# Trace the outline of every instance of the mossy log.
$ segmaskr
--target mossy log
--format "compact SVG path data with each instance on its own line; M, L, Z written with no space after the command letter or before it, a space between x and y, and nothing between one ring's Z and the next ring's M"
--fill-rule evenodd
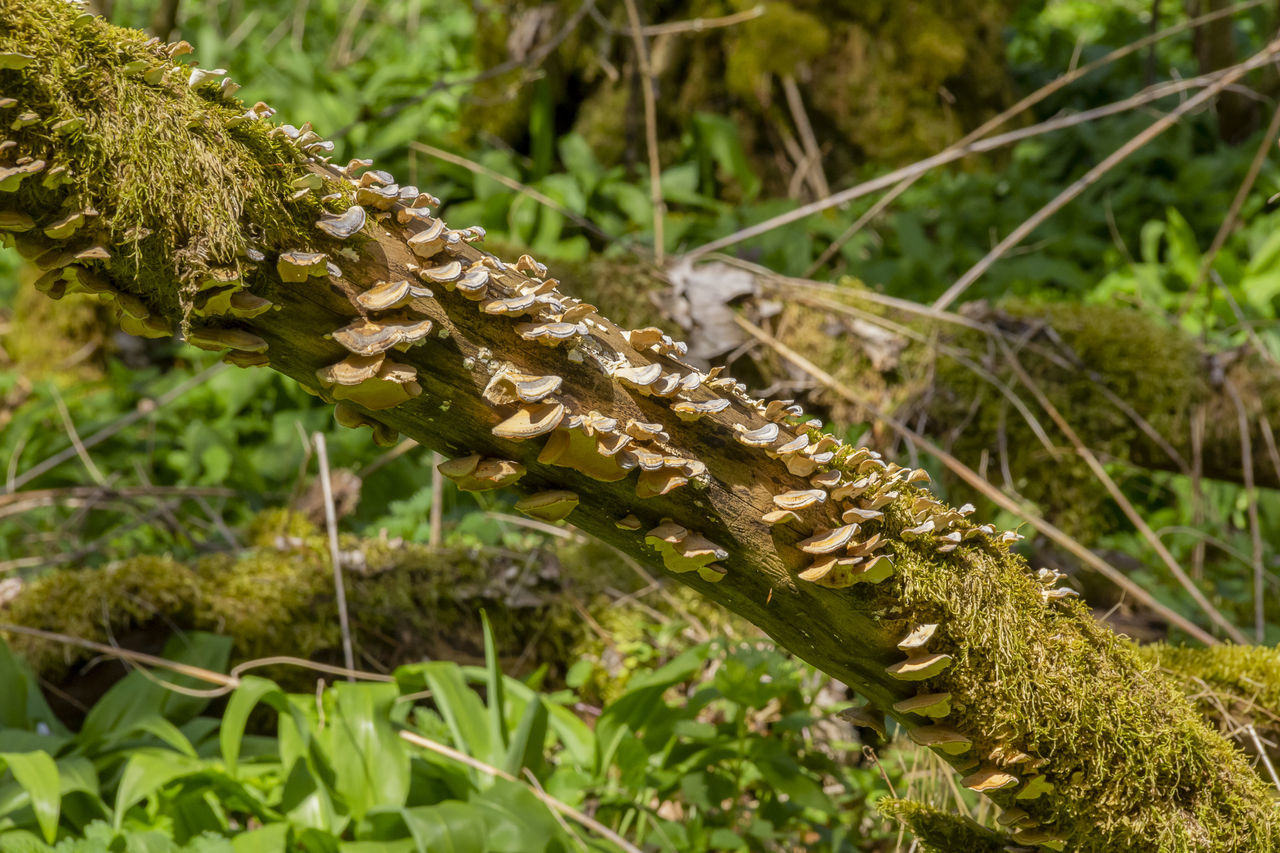
M1006 467L1026 497L1051 503L1056 495L1074 498L1078 490L1048 485L1050 470L1059 484L1072 451L1000 351L1001 340L1016 350L1020 365L1058 410L1067 414L1083 442L1102 457L1153 470L1188 474L1198 466L1201 477L1243 484L1244 454L1237 412L1227 384L1238 393L1245 408L1256 485L1280 489L1280 470L1270 457L1280 419L1280 372L1250 348L1214 350L1180 328L1128 305L1009 301L965 304L962 323L945 322L889 308L861 283L847 278L838 291L806 290L760 277L755 283L756 296L737 299L739 309L756 312L776 337L861 394L871 406L860 409L818 385L808 392L806 404L842 423L868 419L868 408L890 413L939 442L972 467ZM561 265L561 279L577 295L607 307L617 319L641 323L690 321L695 334L701 319L678 307L683 297L650 299L650 294L670 286L661 273L636 262L604 258ZM813 383L768 351L738 356L734 372L751 373L762 387ZM1059 453L1045 448L1020 412L1010 404L1009 395L1021 397ZM718 342L720 352L736 351L746 334ZM897 436L887 430L871 439L893 442ZM1082 462L1083 479L1094 479Z
M210 554L185 563L168 556L139 555L96 569L59 569L36 577L0 606L0 623L58 633L101 643L114 642L138 651L158 653L174 631L211 631L231 637L235 663L280 654L341 664L341 642L327 538L297 514L272 510L256 517L249 530L250 546L242 552ZM589 632L571 603L571 596L591 601L603 585L615 579L600 569L606 559L581 545L517 553L501 548L451 546L433 547L378 538L343 537L340 544L354 648L361 666L380 669L427 658L482 662L484 656L480 612L485 609L495 627L496 645L508 671L529 670L540 661L571 663L572 650ZM87 707L122 668L85 677L76 667L91 655L80 649L17 632L3 638L25 657L37 675L60 688L53 701L58 712L74 718L76 709L57 700L67 696ZM291 679L314 683L312 674L286 668L279 675Z
M1277 802L1243 756L1203 722L1170 681L1056 587L1053 573L1034 574L1009 547L1018 535L979 523L931 496L920 473L839 441L784 401L755 401L730 377L684 364L681 345L655 329L624 330L571 296L531 257L509 265L475 247L482 231L450 228L430 213L432 198L360 163L327 164L327 144L308 128L272 127L265 104L245 109L221 75L174 62L189 46L163 44L112 26L60 0L0 0L0 85L7 124L0 150L0 221L23 254L47 271L39 286L52 296L83 288L112 301L126 329L161 336L179 328L193 345L225 351L233 364L270 366L337 404L340 424L370 426L379 441L403 433L454 458L447 472L466 488L514 487L525 495L516 506L544 522L564 520L681 580L759 626L789 650L852 687L954 766L965 784L1007 809L1009 845L1085 851L1252 851L1276 849L1280 836Z

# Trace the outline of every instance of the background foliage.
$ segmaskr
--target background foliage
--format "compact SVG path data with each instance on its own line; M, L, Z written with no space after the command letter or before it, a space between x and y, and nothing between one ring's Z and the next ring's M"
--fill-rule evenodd
M707 636L738 630L633 573L613 555L593 555L588 566L607 581L581 608L596 630L564 660L508 659L504 677L491 647L487 664L377 660L391 681L323 684L307 694L251 674L214 701L169 691L135 671L68 723L53 715L21 661L0 650L0 851L69 850L523 850L612 849L595 834L552 814L532 792L541 789L651 850L888 850L906 846L872 806L890 787L987 819L972 798L957 800L927 754L827 719L848 698L762 641L708 644ZM201 66L230 68L247 102L262 100L338 142L337 159L361 155L438 195L451 222L484 225L493 241L566 263L614 264L657 287L648 263L654 238L637 65L622 2L554 2L191 0L176 5L175 33L196 45ZM381 542L429 543L433 504L442 512L444 544L532 555L555 537L511 520L505 499L431 486L431 455L415 448L377 449L362 431L335 431L328 408L273 372L221 369L211 356L169 341L141 342L110 331L97 303L35 296L15 254L0 249L0 461L10 494L0 506L0 577L32 577L55 568L95 571L144 554L182 561L262 547L260 512L284 506L315 513L312 432L326 432L331 466L353 474L342 529ZM1153 3L1094 0L927 0L835 3L764 2L759 15L730 26L654 36L666 252L683 252L820 196L777 129L796 126L786 81L794 80L819 143L830 188L849 186L941 149L1025 93L1150 32ZM1134 305L1155 327L1182 329L1213 353L1254 346L1280 358L1280 214L1270 199L1280 188L1280 171L1268 156L1204 282L1199 271L1275 108L1275 74L1248 77L1258 115L1244 141L1228 145L1213 111L1194 113L1103 178L984 275L965 298L1044 306ZM1169 98L932 171L820 265L820 254L873 205L874 196L781 227L737 247L741 256L785 275L811 276L926 304L1059 191L1177 102ZM1280 494L1140 469L1105 459L1127 496L1233 622L1252 622L1251 568L1260 556L1266 575L1265 640L1280 641ZM1201 74L1196 40L1186 32L1125 58L1044 100L1010 126L1023 127L1111 104L1157 83ZM1198 615L1132 524L1094 491L1075 492L1065 467L1037 475L1080 507L1091 545L1132 567L1132 575L1167 604ZM751 2L643 3L647 24L754 13ZM190 632L172 639L167 654L222 673L232 662L227 639ZM1257 5L1232 17L1230 32L1240 59L1254 53L1277 27L1273 8ZM509 782L405 742L400 731L439 741L517 777ZM155 26L158 3L116 0L109 12L118 24ZM128 606L168 632L161 597L142 590ZM1187 20L1181 4L1164 0L1158 26ZM600 299L605 313L653 310L643 299L615 307ZM421 559L446 578L454 563L439 554ZM871 434L870 422L839 424L853 439ZM434 148L455 153L483 170L434 157ZM1150 365L1127 365L1139 389Z

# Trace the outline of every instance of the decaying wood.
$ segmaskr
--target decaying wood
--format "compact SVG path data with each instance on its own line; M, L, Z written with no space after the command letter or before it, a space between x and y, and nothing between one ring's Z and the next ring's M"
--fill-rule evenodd
M480 228L453 229L430 213L436 200L361 162L329 164L326 143L308 127L268 129L269 107L237 104L220 75L173 64L187 48L146 41L54 0L0 0L0 94L8 98L0 164L0 223L24 255L48 272L38 285L53 297L81 288L113 301L126 329L159 336L180 329L187 340L243 366L270 366L336 404L339 424L370 427L379 441L401 433L454 459L445 471L465 488L511 487L524 494L516 508L544 521L564 520L675 576L756 624L791 651L868 697L867 715L888 715L955 767L965 785L1006 808L1008 844L1015 849L1252 851L1272 848L1278 835L1275 802L1241 755L1208 728L1165 680L1073 602L1052 571L1033 572L1009 548L1019 537L943 504L926 491L927 475L838 440L785 401L756 401L732 378L685 364L683 345L655 329L623 329L566 293L535 258L504 262L482 250ZM245 212L190 207L208 233L175 221L171 209L122 212L131 174L175 182L202 199L245 199ZM176 143L145 147L157 127L170 141L184 126L204 176L173 176L158 162ZM199 180L253 181L251 197L239 185L200 186ZM161 115L141 115L133 100L163 106ZM96 97L67 94L70 75Z

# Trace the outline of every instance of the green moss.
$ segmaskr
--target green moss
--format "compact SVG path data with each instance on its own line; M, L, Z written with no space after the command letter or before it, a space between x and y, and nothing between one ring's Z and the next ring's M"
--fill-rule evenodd
M1103 458L1130 459L1140 465L1144 458L1133 458L1135 449L1147 445L1140 426L1100 391L1099 384L1136 411L1161 435L1175 436L1187 433L1187 414L1211 395L1198 348L1184 333L1132 308L1006 301L987 319L1031 336L1033 344L1019 349L1018 361L1059 412L1067 413L1089 447ZM1120 521L1097 509L1110 503L1107 493L1002 357L987 360L987 366L1025 401L1051 439L1055 451L1046 448L1024 418L995 386L953 358L925 355L936 367L935 392L927 404L933 432L954 436L953 451L971 465L985 455L994 471L1005 461L1020 493L1043 508L1055 523L1084 541L1091 541ZM977 331L950 337L950 345L978 355L990 349L986 337Z
M910 522L905 506L912 494L889 506L885 534L894 544L896 575L870 592L882 625L905 634L918 623L935 623L940 627L929 647L952 655L952 665L920 686L927 692L951 692L953 710L944 721L974 741L972 750L952 762L961 768L965 759L1015 751L1053 760L1034 772L1055 789L1053 795L1017 802L1038 820L1074 842L1081 851L1146 850L1174 853L1271 850L1280 838L1276 803L1238 751L1206 726L1186 702L1181 692L1128 642L1096 624L1082 604L1070 600L1046 604L1022 559L994 545L963 545L947 558L903 540L899 531ZM1003 807L1014 804L1012 793L998 792L991 797ZM1026 782L1032 772L1018 766L1011 771Z
M980 826L971 820L921 803L904 799L886 798L877 801L877 808L885 815L896 819L909 828L929 853L1003 853L1009 849L1012 841Z
M801 84L807 115L819 139L839 141L824 152L824 171L833 182L872 161L907 161L936 152L1005 106L1012 91L1005 71L1002 32L1017 0L911 0L904 2L769 0L762 16L730 26L651 39L652 57L658 81L658 137L678 141L689 129L689 118L702 111L727 116L736 124L754 172L763 178L767 194L785 195L792 168L778 165L779 129L795 134L794 124L779 79L792 76ZM580 132L607 167L620 163L643 167L643 119L625 8L619 3L599 10L613 31L606 38L589 18L537 69L557 104L558 131ZM464 142L492 132L523 151L529 143L531 99L517 97L524 68L482 82L458 132ZM497 13L479 18L476 53L483 66L492 67L511 61L510 38L518 22L548 17L540 32L557 32L580 7L576 0L503 0ZM641 13L647 22L714 18L752 9L757 0L689 0L646 4Z
M340 640L327 538L296 514L272 510L252 524L253 547L241 553L209 555L187 564L162 556L139 556L96 570L54 570L29 583L20 596L0 610L0 621L105 642L134 630L208 630L232 636L237 660L282 654L337 660ZM501 549L439 548L343 536L342 551L360 556L344 573L355 644L365 666L371 661L390 664L427 658L483 659L483 644L478 612L485 608L494 622L501 651L526 665L545 660L566 662L568 649L586 629L560 592L567 581L553 552L514 555ZM83 653L79 650L19 635L7 638L43 676L57 681ZM607 583L597 563L593 577ZM589 600L595 589L587 584L582 591Z
M1220 645L1204 648L1154 644L1140 648L1141 654L1177 682L1187 697L1207 719L1213 720L1224 735L1238 737L1242 726L1253 725L1263 743L1270 743L1274 754L1280 741L1280 649L1264 646ZM1241 738L1247 748L1252 748L1252 739Z
M191 88L181 70L154 84L119 70L131 61L148 68L166 60L161 45L150 44L140 32L113 27L97 17L79 18L78 6L58 0L0 0L0 50L39 55L39 61L20 71L1 71L5 94L18 100L17 110L37 112L41 121L10 134L27 155L50 160L45 173L20 184L18 206L33 213L90 207L100 212L83 231L118 246L108 266L112 277L137 280L156 305L171 310L180 302L179 283L192 290L212 268L250 266L241 262L250 246L269 253L310 247L317 236L313 225L321 208L313 195L290 203L291 182L302 174L301 155L281 136L270 136L268 122L232 122L246 108L237 100L220 97L216 80ZM48 189L40 180L56 166L68 167L69 184ZM55 122L79 118L84 125L66 136L55 136ZM44 238L28 235L24 244L37 251Z
M6 331L0 334L0 344L11 363L27 378L55 376L76 380L101 379L110 345L109 331L112 325L109 309L95 297L87 294L69 294L57 304L24 281L14 297L13 312Z

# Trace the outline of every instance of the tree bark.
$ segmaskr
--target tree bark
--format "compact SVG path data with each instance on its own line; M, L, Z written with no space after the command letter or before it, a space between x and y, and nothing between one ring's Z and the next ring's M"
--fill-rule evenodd
M0 219L22 253L48 272L38 285L53 297L74 288L98 292L116 305L124 328L161 336L179 328L190 343L223 351L236 364L270 366L338 404L343 423L370 425L383 441L397 431L460 461L446 471L472 489L508 484L526 495L516 506L545 521L560 518L677 577L767 631L783 646L868 697L872 716L887 714L1006 810L1008 843L1071 850L1248 851L1275 849L1278 822L1275 802L1242 755L1209 728L1169 682L1009 549L1012 539L933 499L917 474L838 441L781 404L753 400L728 377L700 373L680 360L680 346L655 331L628 331L564 294L533 258L506 265L472 245L480 232L450 230L418 204L428 197L385 185L391 177L325 163L322 142L307 131L275 129L188 66L173 67L172 48L85 15L61 0L0 0L0 85L12 123L0 163Z

